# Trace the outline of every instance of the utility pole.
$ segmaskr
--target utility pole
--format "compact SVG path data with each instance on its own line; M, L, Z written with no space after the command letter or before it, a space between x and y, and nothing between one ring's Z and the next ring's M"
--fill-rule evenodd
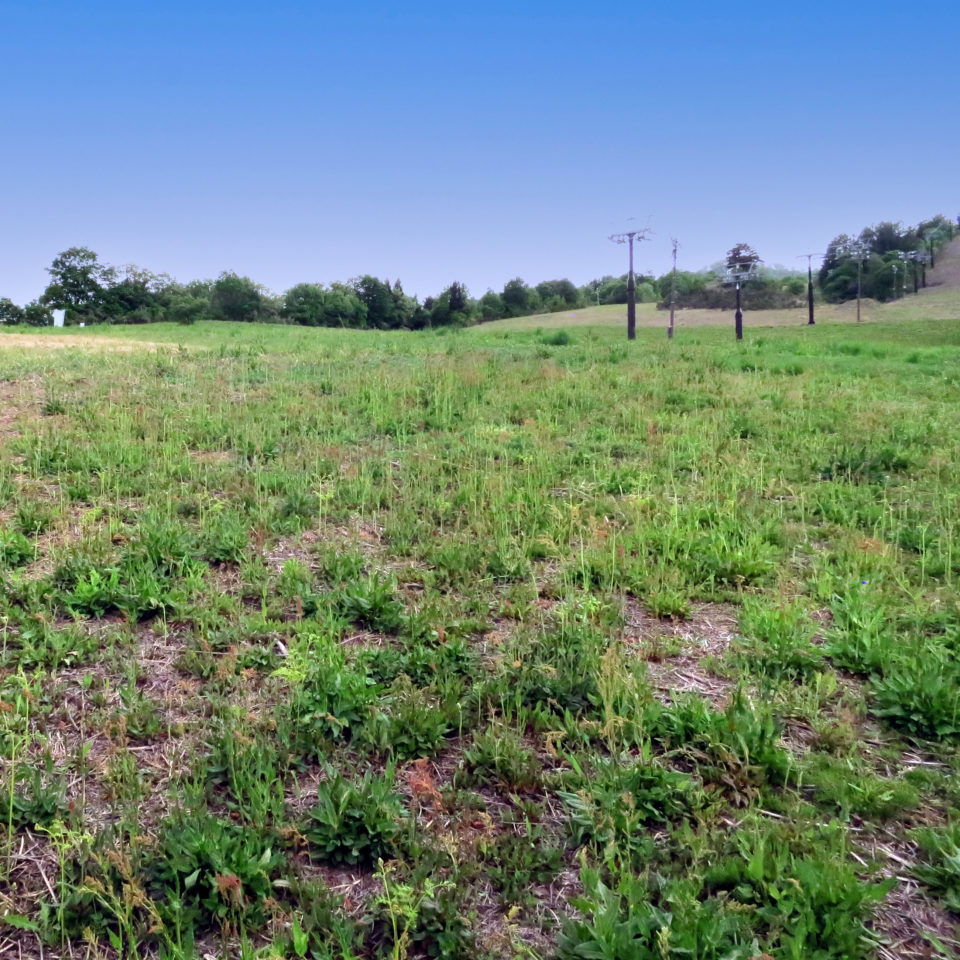
M612 235L608 239L619 244L627 243L629 248L629 264L627 294L627 331L629 340L634 340L636 336L636 316L635 285L633 261L633 245L635 240L639 242L647 238L651 232L648 228L644 228Z
M671 278L670 309L669 320L669 324L667 333L668 339L672 339L674 335L674 321L675 311L676 289L677 256L678 242L676 238L672 238L672 246L673 264Z
M808 286L807 290L808 310L808 325L815 325L814 306L814 294L812 276L812 256L818 256L822 258L823 254L815 253L808 253L810 254L799 255L798 258L806 257L808 260Z

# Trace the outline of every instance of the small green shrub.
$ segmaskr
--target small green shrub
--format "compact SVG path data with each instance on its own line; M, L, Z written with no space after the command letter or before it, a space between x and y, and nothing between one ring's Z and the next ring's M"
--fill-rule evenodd
M892 725L909 733L934 740L953 740L960 737L960 672L955 661L937 653L934 649L928 649L925 655L899 658L886 666L883 676L873 681L871 711Z
M919 880L942 897L947 907L956 914L960 914L960 820L955 820L943 828L921 828L913 832L914 838L926 859L915 866L914 873Z
M472 745L464 751L455 779L456 785L471 785L492 787L510 793L532 792L540 786L542 775L542 766L533 749L526 744L514 728L505 724L493 723L485 730L476 735Z
M703 901L678 884L658 897L650 891L647 880L624 870L610 885L602 879L600 871L584 867L580 874L584 893L571 901L579 915L565 919L556 952L557 960L584 960L589 957L607 960L664 960L664 946L669 950L668 956L695 958L699 960L729 960L752 955L744 949L751 940L749 922L744 914L716 900Z
M715 710L700 697L688 697L656 714L651 725L651 735L666 746L688 755L698 763L699 774L714 788L731 792L736 802L743 803L766 783L778 785L785 782L792 765L791 757L780 743L779 728L767 704L753 702L739 688L722 714Z
M240 564L244 559L248 543L248 530L241 516L231 512L220 512L215 514L202 525L199 535L196 550L199 557L211 563L232 564Z
M331 546L326 546L317 551L321 574L331 586L336 587L359 580L365 568L365 560L362 554L358 551L350 549L341 549Z
M264 830L282 823L285 817L286 805L284 789L286 778L286 763L274 741L260 735L251 736L240 730L234 718L229 718L214 743L212 754L204 763L210 784L226 789L228 808L256 828Z
M635 763L625 767L615 758L605 763L598 764L584 777L581 789L576 792L563 792L559 794L570 811L569 827L573 841L578 846L589 843L609 859L650 855L651 847L648 831L644 828L651 824L664 823L688 814L699 804L694 782L687 774L667 769L655 763Z
M348 665L338 641L328 637L317 637L309 647L304 672L294 687L287 711L294 728L293 732L297 745L311 753L323 755L327 742L349 737L369 719L376 694L376 689L362 662Z
M18 567L32 560L34 556L34 548L22 533L4 529L0 529L0 569Z
M452 726L447 705L439 700L434 690L415 686L405 674L401 674L382 698L380 711L368 724L365 733L367 739L381 751L399 760L407 760L431 755L435 753L443 739L450 731Z
M765 602L747 598L744 603L740 618L740 629L747 640L739 662L752 671L769 677L795 679L806 677L823 668L824 658L822 651L811 642L816 627L799 606L770 606Z
M36 767L26 772L12 794L7 783L0 787L0 828L11 824L15 830L32 829L48 826L58 820L66 820L69 813L65 798L65 785L60 781L47 777Z
M533 905L536 901L534 885L551 883L564 866L564 849L541 825L527 823L521 825L518 831L499 835L494 840L482 840L478 848L479 859L483 863L486 874L506 905Z
M814 754L809 757L802 774L802 782L808 790L812 789L814 798L819 803L833 808L846 817L852 815L885 819L899 814L916 806L920 797L916 788L902 779L884 779L874 774L865 763L859 762L854 758L835 758L825 754Z
M218 819L208 814L197 814L169 824L162 832L156 852L150 859L147 874L147 888L166 920L178 928L195 926L200 929L241 921L248 929L261 925L266 919L265 900L273 894L272 880L284 859L262 835L253 829Z
M394 769L391 765L381 776L367 771L359 781L351 783L335 770L327 767L326 778L318 785L316 805L311 808L303 831L319 859L327 863L372 866L380 859L393 856L404 816L400 796L394 792Z
M338 610L345 619L369 630L390 634L398 632L404 621L404 604L396 597L396 585L393 580L375 574L343 588L338 597Z

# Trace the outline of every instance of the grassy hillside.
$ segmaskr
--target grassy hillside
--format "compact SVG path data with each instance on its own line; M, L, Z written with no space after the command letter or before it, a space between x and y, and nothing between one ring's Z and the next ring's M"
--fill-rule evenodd
M928 271L928 286L915 295L911 292L904 298L888 303L879 303L864 298L861 307L862 322L909 322L922 319L947 319L960 320L960 237L944 250L936 269ZM534 330L538 328L589 326L626 328L626 305L603 305L562 312L509 319L482 325L486 328L505 330ZM744 313L746 327L799 326L806 324L808 317L806 305L798 309L748 311ZM733 328L733 311L701 310L677 310L674 318L677 328L711 325L727 325ZM816 319L823 323L847 323L856 321L856 301L839 304L816 304ZM639 327L666 328L669 316L668 311L657 310L655 303L637 304L637 322Z
M441 334L390 334L219 324L0 335L0 845L0 951L10 956L617 958L901 958L951 955L960 900L960 667L960 325L937 317L943 290L929 290L927 320L903 321L922 299L882 308L893 321L752 329L740 346L725 325L682 329L675 344L645 326L631 345L609 311L557 338L558 315Z

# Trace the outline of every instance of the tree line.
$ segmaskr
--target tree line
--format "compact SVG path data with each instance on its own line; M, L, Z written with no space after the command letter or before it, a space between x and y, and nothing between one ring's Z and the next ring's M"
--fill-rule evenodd
M824 299L829 302L840 302L858 297L858 261L860 265L860 295L882 301L895 299L908 289L915 289L925 278L926 265L935 266L937 253L956 235L957 226L941 214L910 228L900 223L885 221L863 229L857 237L842 234L834 238L828 246L818 276L818 283Z
M52 325L52 310L64 309L66 324L175 322L189 324L203 319L377 329L418 329L466 325L512 317L569 310L594 305L627 303L628 275L606 275L579 287L566 278L529 285L519 276L508 281L500 291L489 290L477 299L458 281L422 301L405 293L399 278L392 283L367 274L342 283L299 283L277 296L249 277L228 271L213 279L184 282L131 265L119 268L103 263L94 251L76 246L57 255L48 269L51 281L38 299L21 307L7 298L0 298L0 324ZM888 221L864 229L856 240L844 234L829 244L817 281L823 298L833 303L857 296L857 264L851 251L860 249L861 295L885 301L897 295L896 268L921 270L955 234L954 224L941 215L909 228ZM722 262L704 270L635 276L638 302L655 302L662 308L729 308L732 296ZM759 266L743 291L745 305L753 309L795 307L806 289L806 276L800 271Z

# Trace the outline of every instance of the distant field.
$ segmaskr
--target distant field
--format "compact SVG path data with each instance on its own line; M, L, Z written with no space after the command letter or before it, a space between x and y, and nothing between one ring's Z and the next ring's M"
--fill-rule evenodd
M923 297L867 310L868 323L851 325L849 304L808 329L800 316L749 316L742 345L727 326L683 317L674 344L661 335L665 314L642 308L638 341L625 342L622 308L603 308L438 333L385 333L219 323L0 333L0 955L12 957L483 958L654 960L915 958L953 955L960 902L960 329L954 292L933 288Z

